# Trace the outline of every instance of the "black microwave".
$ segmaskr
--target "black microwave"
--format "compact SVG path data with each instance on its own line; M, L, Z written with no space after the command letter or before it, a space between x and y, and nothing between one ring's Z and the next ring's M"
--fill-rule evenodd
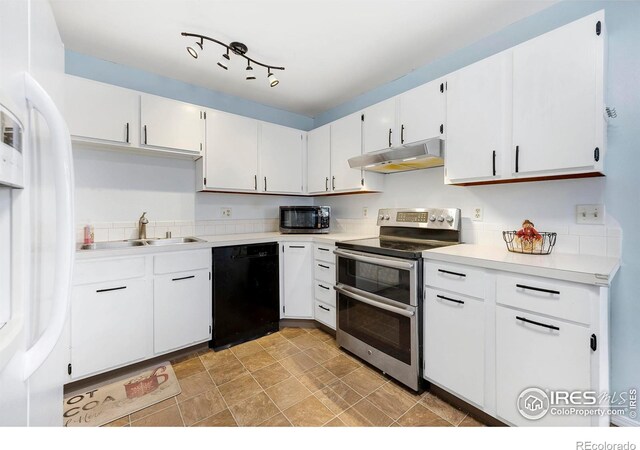
M280 220L279 229L281 233L293 234L296 233L329 233L330 227L330 206L280 206Z

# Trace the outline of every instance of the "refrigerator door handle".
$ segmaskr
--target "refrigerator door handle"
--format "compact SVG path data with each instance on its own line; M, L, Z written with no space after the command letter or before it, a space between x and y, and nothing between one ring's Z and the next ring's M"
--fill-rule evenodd
M74 180L73 163L70 136L65 120L49 95L29 74L25 74L25 83L26 97L30 106L41 114L48 124L53 144L51 148L54 162L53 168L55 183L56 215L56 234L55 271L52 301L52 310L48 325L40 337L27 351L25 355L24 380L28 379L42 364L53 350L63 331L67 315L75 255L74 242Z

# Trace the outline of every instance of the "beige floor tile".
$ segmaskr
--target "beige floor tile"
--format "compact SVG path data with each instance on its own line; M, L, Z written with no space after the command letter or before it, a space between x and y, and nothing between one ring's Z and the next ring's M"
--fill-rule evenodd
M165 400L133 413L130 415L130 419L132 422L140 419L144 417L162 410L177 404L176 401L176 397L172 397Z
M253 376L263 389L266 389L287 379L291 377L291 375L281 364L277 362L268 366L258 370L252 374Z
M284 414L294 426L311 427L315 427L320 426L330 421L335 415L314 396L309 396L304 400L283 411Z
M249 341L244 343L234 346L230 348L231 351L236 357L240 358L263 350L263 347L256 341Z
M330 334L318 328L308 329L308 333L317 338L323 341L327 341L335 338Z
M265 349L271 356L277 360L281 360L299 353L302 351L286 339L285 341L277 343Z
M195 424L195 423L222 411L226 408L225 402L217 389L214 389L197 395L180 403L179 406L185 425L188 426Z
M290 339L307 333L307 331L303 328L285 327L280 330L280 334L284 337L288 339Z
M347 425L341 420L337 417L336 417L324 425L324 427L346 427Z
M106 424L102 425L104 427L121 427L130 425L130 422L129 415L120 418Z
M407 427L426 427L424 426L434 427L451 426L451 424L419 403L414 406L405 414L397 420L399 425Z
M367 368L361 367L344 376L341 380L361 395L365 397L388 382L387 380Z
M279 413L274 416L261 423L259 426L262 427L291 427L292 425L286 417L281 413Z
M319 344L315 346L304 351L305 354L310 357L318 363L322 363L328 360L336 357L340 355L340 351L333 347L321 341Z
M189 398L212 389L216 386L215 385L207 371L204 371L183 379L179 380L179 382L182 392L177 397L177 401L181 402Z
M238 357L247 370L254 372L260 369L270 365L277 361L265 351L261 350L246 356Z
M261 392L262 390L259 384L255 381L251 375L247 374L233 380L225 384L219 386L218 388L225 401L230 406L248 398Z
M485 425L479 421L468 415L460 422L461 423L457 426L462 427L484 427Z
M200 372L204 371L205 369L200 359L197 355L189 355L191 356L171 361L172 367L178 379L186 378Z
M420 403L427 408L455 426L459 425L464 418L466 414L432 394L427 392L421 399Z
M321 340L308 333L306 333L289 339L295 345L302 350L305 350L316 346L322 344Z
M398 419L417 403L417 400L406 394L399 389L388 383L370 394L367 398L370 402L383 412L394 420Z
M135 421L130 422L132 427L183 427L184 425L178 406L175 403L174 405Z
M200 358L205 368L209 369L218 365L222 365L227 363L236 359L235 355L231 352L230 348L216 352L210 350L201 354L200 353Z
M342 354L338 356L327 361L322 364L326 369L333 373L336 377L340 378L352 372L360 367L359 365Z
M275 345L282 343L287 342L287 339L278 332L268 335L264 336L256 340L262 347L266 349Z
M198 422L197 422L191 426L198 427L237 427L237 424L233 416L229 410L226 409L222 411Z
M329 383L337 379L336 378L335 375L330 372L322 366L317 366L303 373L296 376L300 382L312 392L315 392L325 387Z
M219 386L248 373L248 372L242 363L234 356L234 358L229 360L227 363L215 365L209 369L209 373L215 384Z
M263 392L257 394L230 407L231 410L237 422L240 426L255 426L263 422L269 418L279 413L278 409L271 399Z
M317 399L331 411L335 414L339 414L349 409L351 405L343 398L338 395L335 391L328 387L326 387L313 394Z
M337 417L348 427L386 427L391 425L394 423L392 419L385 415L371 404L363 400L363 401L349 408Z
M318 364L302 352L294 355L279 361L288 371L294 375L299 375L316 366Z
M302 384L296 378L292 377L267 389L266 390L267 395L273 400L280 410L283 410L297 403L311 395L311 392Z
M363 397L339 379L337 379L327 385L331 389L349 404L349 406L352 406L361 400Z

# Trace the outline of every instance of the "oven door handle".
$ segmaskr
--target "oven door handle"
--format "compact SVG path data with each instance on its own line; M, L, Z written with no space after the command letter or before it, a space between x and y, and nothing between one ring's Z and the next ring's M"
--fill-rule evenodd
M344 295L360 302L368 304L375 307L407 317L413 317L415 314L415 312L378 302L357 294L351 292L338 286L334 286L335 290Z
M347 251L340 249L336 249L333 253L338 256L359 261L397 269L412 270L414 269L414 263L412 263L390 259L383 257L366 256L361 254Z

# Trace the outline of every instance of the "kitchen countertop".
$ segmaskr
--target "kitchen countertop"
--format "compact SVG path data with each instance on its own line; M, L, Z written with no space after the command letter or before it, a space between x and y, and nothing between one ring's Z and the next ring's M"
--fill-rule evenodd
M462 264L491 269L511 272L601 286L609 286L619 267L619 259L599 256L555 253L548 255L531 255L508 252L506 248L468 244L461 244L424 251L422 255L425 259Z
M272 242L311 242L332 245L336 242L354 239L373 237L369 234L337 233L317 234L282 234L278 232L265 232L261 233L253 233L222 235L206 235L194 236L204 240L204 242L199 242L183 244L175 244L160 246L145 246L114 249L86 250L76 250L76 260L87 260L99 258L144 255L158 253L203 249L233 245L239 245Z

